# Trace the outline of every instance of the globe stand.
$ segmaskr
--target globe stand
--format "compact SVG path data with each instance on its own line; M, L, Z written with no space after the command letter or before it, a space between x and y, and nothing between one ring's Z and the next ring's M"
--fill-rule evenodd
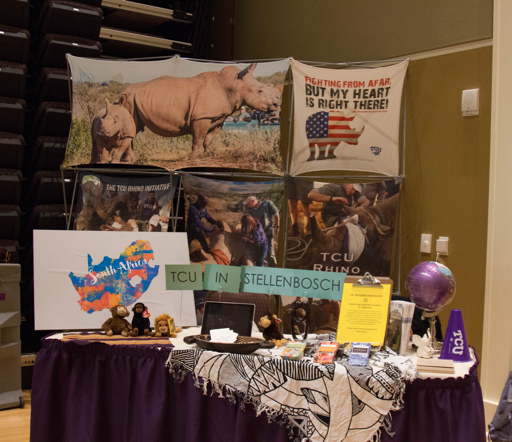
M436 317L440 313L441 309L435 311L431 311L423 310L422 320L428 317L430 326L431 346L436 352L441 351L443 343L437 342L436 335Z

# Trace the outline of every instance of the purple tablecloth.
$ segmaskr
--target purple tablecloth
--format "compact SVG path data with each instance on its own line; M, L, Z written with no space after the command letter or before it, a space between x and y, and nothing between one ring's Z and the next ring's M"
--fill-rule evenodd
M401 410L392 412L393 432L396 434L392 437L383 431L381 442L411 441L460 442L486 442L486 431L482 391L478 379L477 368L479 363L477 358L476 362L471 368L469 374L462 378L434 379L418 379L407 384L404 396L404 406Z
M193 376L188 376L183 383L175 383L165 365L170 349L112 346L96 343L84 346L46 338L36 360L33 382L32 397L31 442L156 442L160 441L199 442L229 442L288 441L288 430L275 423L268 423L266 416L256 417L253 407L247 404L245 411L216 395L204 396L202 390L195 387ZM418 442L484 442L485 430L482 396L476 373L476 364L465 378L442 380L418 380L406 386L404 410L393 413L393 429L396 433L394 439L382 431L382 441Z
M201 390L194 386L194 379L190 375L183 383L175 383L165 364L171 349L112 346L96 343L84 346L52 339L43 339L43 349L38 353L34 370L32 393L31 442L183 442L247 442L269 440L287 440L287 430L275 423L269 425L265 416L256 417L253 407L247 404L245 412L225 399L215 396L206 398Z

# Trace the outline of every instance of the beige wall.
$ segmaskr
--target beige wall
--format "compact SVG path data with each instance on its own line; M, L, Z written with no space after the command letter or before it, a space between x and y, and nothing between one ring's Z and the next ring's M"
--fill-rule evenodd
M490 131L492 47L483 48L423 59L411 62L407 76L406 177L402 192L402 265L401 288L405 294L404 284L408 271L419 262L435 259L435 251L428 255L419 252L421 233L431 233L435 241L440 236L449 236L449 255L441 259L452 271L456 278L457 292L452 304L440 315L445 330L451 308L462 308L469 343L482 355L482 340L486 258ZM461 90L480 88L480 115L475 117L461 117Z
M233 57L237 60L294 57L300 60L339 62L381 59L439 48L492 37L492 0L345 0L341 1L327 0L236 0L234 6L234 32Z

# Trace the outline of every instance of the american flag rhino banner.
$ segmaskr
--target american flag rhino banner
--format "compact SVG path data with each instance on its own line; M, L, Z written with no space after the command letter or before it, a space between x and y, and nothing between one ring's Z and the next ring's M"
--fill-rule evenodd
M215 63L191 61L177 57L160 61L107 61L68 56L72 79L72 122L63 167L90 164L116 163L158 166L171 171L192 167L215 167L251 170L279 174L283 172L280 123L283 86L289 66L289 59L265 63Z
M385 67L368 69L327 69L308 66L292 59L291 64L293 76L294 92L294 134L290 172L292 176L309 172L328 170L364 171L390 176L397 176L399 172L399 127L403 85L409 61Z

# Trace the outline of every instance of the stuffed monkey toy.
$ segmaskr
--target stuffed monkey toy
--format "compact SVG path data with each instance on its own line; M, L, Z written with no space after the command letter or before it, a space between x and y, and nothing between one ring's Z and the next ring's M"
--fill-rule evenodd
M107 336L117 335L128 336L128 335L132 328L131 324L124 318L128 316L129 312L127 308L122 304L118 304L110 308L111 315L113 316L103 323L101 329L104 330Z
M132 331L129 336L140 336L144 335L147 336L151 330L149 317L151 316L148 311L146 306L141 302L137 302L132 309L134 315L132 319Z
M258 325L263 328L263 336L266 341L271 341L275 343L277 347L281 347L287 341L280 332L278 328L278 324L281 324L281 320L275 315L268 313L260 319Z

